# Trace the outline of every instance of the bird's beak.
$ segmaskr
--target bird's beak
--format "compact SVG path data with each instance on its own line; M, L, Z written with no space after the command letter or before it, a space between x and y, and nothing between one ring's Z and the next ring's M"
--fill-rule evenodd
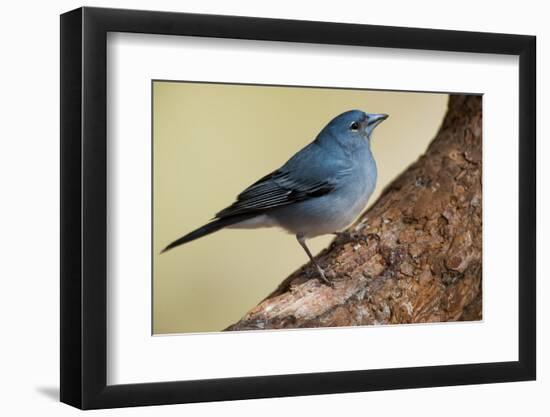
M368 114L367 117L367 125L368 127L371 131L378 125L389 117L387 114Z
M365 131L367 138L369 138L370 139L374 129L383 121L388 118L388 114L367 114Z

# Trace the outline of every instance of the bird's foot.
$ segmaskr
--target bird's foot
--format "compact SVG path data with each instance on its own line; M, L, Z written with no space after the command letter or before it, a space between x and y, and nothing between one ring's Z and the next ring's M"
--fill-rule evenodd
M327 277L324 271L320 266L316 265L317 267L318 272L321 278L320 282L332 288L335 288L335 286L333 282L327 278Z
M378 244L380 241L380 236L378 234L374 233L367 233L365 236L365 240L368 242L369 239L374 239Z
M379 235L374 233L369 233L365 235L357 233L349 232L335 232L334 234L339 238L343 239L344 243L355 242L362 241L367 243L371 239L375 239L379 243L380 239Z

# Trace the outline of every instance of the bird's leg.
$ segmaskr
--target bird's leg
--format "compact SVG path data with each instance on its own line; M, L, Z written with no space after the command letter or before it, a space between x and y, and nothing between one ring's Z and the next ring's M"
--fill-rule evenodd
M305 238L304 237L300 235L296 235L297 240L305 251L312 263L316 266L317 270L321 277L323 282L327 285L333 288L334 288L334 284L327 278L324 271L316 261L309 250L305 242Z

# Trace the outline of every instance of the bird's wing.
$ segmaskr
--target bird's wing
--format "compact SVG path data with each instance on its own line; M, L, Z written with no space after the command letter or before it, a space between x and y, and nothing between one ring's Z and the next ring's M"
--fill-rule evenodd
M321 181L310 178L305 178L299 179L295 178L287 171L281 169L273 172L262 178L239 194L236 202L216 214L216 218L224 218L240 214L259 212L264 210L289 204L321 196L328 193L333 190L335 185L329 181Z

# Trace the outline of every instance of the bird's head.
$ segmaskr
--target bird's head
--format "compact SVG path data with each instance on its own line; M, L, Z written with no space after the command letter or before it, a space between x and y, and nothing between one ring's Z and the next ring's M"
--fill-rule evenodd
M380 114L368 113L358 110L352 110L342 113L331 120L319 135L318 137L325 136L333 142L335 141L341 146L345 148L354 148L365 143L369 144L374 130L381 122L388 118L388 114Z

